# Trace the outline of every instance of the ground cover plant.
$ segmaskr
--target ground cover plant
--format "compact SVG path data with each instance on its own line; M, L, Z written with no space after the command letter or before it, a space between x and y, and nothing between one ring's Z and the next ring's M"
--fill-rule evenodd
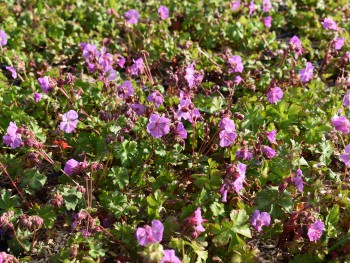
M283 262L345 262L350 260L350 173L350 90L350 54L349 50L350 8L347 0L331 1L210 1L110 1L5 0L0 3L0 132L2 139L0 153L0 262Z

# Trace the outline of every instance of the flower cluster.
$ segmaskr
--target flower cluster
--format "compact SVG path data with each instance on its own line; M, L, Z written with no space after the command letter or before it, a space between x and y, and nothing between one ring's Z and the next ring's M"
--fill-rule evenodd
M22 142L21 135L22 134L18 132L18 128L15 123L11 122L10 122L9 126L7 129L7 134L3 136L3 140L6 145L9 146L14 149L20 147Z
M238 195L243 188L243 183L245 182L247 165L246 165L242 163L238 163L237 165L231 165L228 170L227 175L228 177L223 184L220 189L220 193L222 197L222 202L227 202L227 195L236 192L237 192Z
M222 147L227 147L231 145L236 140L237 136L235 127L234 122L230 119L226 117L224 117L220 122L219 124L220 132L219 131L220 145Z

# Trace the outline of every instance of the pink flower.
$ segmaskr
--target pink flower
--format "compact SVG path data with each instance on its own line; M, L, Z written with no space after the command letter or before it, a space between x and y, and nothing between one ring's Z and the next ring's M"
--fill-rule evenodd
M303 191L303 183L302 176L303 174L301 169L299 169L296 171L296 175L298 175L294 177L293 181L297 187L300 192L302 193Z
M270 147L266 146L263 146L263 151L265 155L266 155L268 159L273 159L271 158L275 157L276 153L276 151Z
M168 18L169 16L169 11L167 7L165 6L160 6L158 10L158 13L161 19L164 20Z
M10 122L9 126L7 129L7 134L3 136L3 140L5 144L5 145L9 146L14 149L20 147L22 142L21 135L21 134L17 132L18 129L15 123L14 122Z
M240 7L241 1L235 1L230 3L232 11L235 11Z
M240 83L242 80L243 79L239 76L235 76L234 80L234 84L239 85L237 84L241 84Z
M175 254L175 250L163 250L163 257L160 263L181 263L181 261Z
M7 43L8 36L4 31L0 30L0 46L2 47L6 45Z
M187 137L187 131L184 127L183 123L181 122L180 121L177 125L175 132L175 135L179 135L181 138L186 139Z
M130 24L137 24L138 22L139 16L140 18L139 12L134 9L130 9L132 10L127 11L124 15L126 19L126 22Z
M71 175L75 173L76 173L77 169L78 166L79 168L80 163L74 159L71 159L67 161L64 167L64 172L69 175Z
M348 144L345 148L345 154L341 154L340 157L340 159L344 162L347 167L350 167L350 144Z
M163 96L160 92L156 90L157 91L153 91L147 98L148 101L151 102L155 103L156 108L158 108L163 102Z
M233 121L228 118L224 118L220 121L219 126L219 127L221 131L219 132L220 144L221 147L225 147L229 146L234 142L237 137L237 135L235 131L235 126Z
M142 104L132 104L131 107L133 110L134 111L135 111L138 116L143 115L146 109Z
M273 130L271 131L266 133L266 135L267 139L271 142L269 143L275 143L276 133L277 135L277 130Z
M42 97L42 94L40 93L34 92L34 96L33 94L34 100L36 103L40 101Z
M264 12L268 13L272 7L270 0L263 0L263 3L262 8L263 12Z
M310 81L313 77L313 73L314 67L310 62L307 62L306 65L306 67L300 70L299 74L301 82L305 83L306 82Z
M140 58L136 60L132 60L134 61L134 64L130 67L131 73L131 75L139 75L143 73L144 69L143 59L141 58Z
M202 224L203 223L207 221L208 220L203 219L201 213L201 209L202 208L198 207L192 216L185 221L189 222L187 223L193 226L195 231L194 235L197 236L202 232L206 231L205 230Z
M270 225L271 217L267 212L262 212L261 214L259 210L256 210L253 214L251 219L250 221L253 227L259 232L263 231L262 230L262 226L268 226Z
M92 44L81 43L82 52L82 56L87 60L92 60L96 59L100 56L100 52L98 50L96 45Z
M72 110L71 110L66 113L62 115L62 120L59 128L67 133L71 133L77 126L78 122L78 115L76 111Z
M269 28L271 27L272 19L272 18L273 17L270 16L262 18L262 20L265 26Z
M322 22L323 26L324 29L335 30L335 31L338 30L338 26L336 22L335 22L330 18L325 18L323 24Z
M16 79L17 77L17 73L14 67L12 66L6 66L6 69L11 72L11 75L13 79Z
M238 55L236 55L228 58L228 62L231 68L229 69L229 73L243 72L244 67L240 56Z
M282 99L284 94L282 90L278 87L274 87L272 88L271 88L269 92L267 94L267 101L270 103L276 103Z
M321 238L324 227L325 227L323 222L319 220L316 220L315 223L310 226L308 230L308 235L309 239L311 242L316 241Z
M332 46L333 45L335 50L339 50L343 47L344 43L344 38L334 38L332 42Z
M248 166L242 163L238 163L238 165L233 165L234 171L234 179L228 179L222 186L220 190L220 194L222 195L222 202L227 202L227 194L237 192L238 195L243 188L243 183L245 182L246 174L246 167Z
M335 117L331 119L333 126L334 124L334 129L337 131L339 131L346 134L349 133L350 123L348 119L344 116L339 116L341 117Z
M46 94L51 91L52 91L52 89L50 85L50 78L47 76L45 76L41 78L38 78L38 81L42 89Z
M248 147L243 147L243 148L237 151L236 153L236 157L241 158L244 160L248 160L252 158L253 158L253 154L252 153L249 149Z
M170 129L169 125L170 121L169 119L164 117L160 117L159 115L153 114L152 114L149 120L149 123L147 127L147 132L151 134L153 138L160 138L165 135L169 133Z
M302 55L303 51L300 39L296 36L294 36L290 39L289 43L292 51L293 49L296 60L297 58L298 60L298 56L301 55Z
M158 243L162 241L163 234L164 228L163 224L158 220L153 220L152 223L152 227L148 225L146 225L142 228L138 228L136 234L137 239L139 242L141 246L145 246L151 243Z
M254 13L255 9L255 7L254 0L252 0L249 4L248 9L249 7L249 15L252 15Z
M125 81L119 86L118 87L118 96L123 99L127 99L133 95L134 93L134 89L133 89L131 81Z
M343 102L342 100L344 106L346 107L350 107L350 91L346 93L343 98Z
M185 69L186 74L185 75L185 79L187 80L189 88L190 87L192 87L196 85L201 83L203 79L204 75L202 74L195 73L195 65L196 64L192 63Z

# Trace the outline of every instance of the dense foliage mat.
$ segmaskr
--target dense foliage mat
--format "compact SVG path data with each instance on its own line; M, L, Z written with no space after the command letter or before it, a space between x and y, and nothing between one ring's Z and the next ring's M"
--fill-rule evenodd
M14 1L0 1L0 131L2 139L0 153L0 262L289 262L344 262L350 260L350 137L350 91L350 55L349 49L350 11L348 0L328 1L311 0L285 1L172 1L80 0L76 1L40 0Z

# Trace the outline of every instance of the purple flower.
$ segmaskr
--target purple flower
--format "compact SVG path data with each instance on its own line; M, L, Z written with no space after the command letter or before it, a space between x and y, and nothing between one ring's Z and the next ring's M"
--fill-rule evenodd
M198 120L199 120L201 116L199 111L200 110L196 108L192 110L190 115L189 122L195 125L197 121Z
M228 118L224 118L220 121L219 126L221 131L219 132L220 144L221 147L225 147L229 146L234 142L237 137L237 135L235 131L235 126L233 121Z
M116 77L116 71L111 67L106 69L105 70L103 74L107 81L113 81ZM102 79L101 75L100 78Z
M144 66L142 58L140 58L136 60L132 60L134 61L134 64L130 67L131 75L138 75L142 74L144 70Z
M298 56L301 55L302 55L303 51L300 39L296 36L294 36L290 39L289 43L291 48L294 52L295 58L298 59Z
M80 166L80 163L74 159L71 159L67 161L64 167L64 172L69 175L71 175L75 173L76 172L76 168Z
M6 69L11 72L13 80L14 79L18 78L17 77L17 73L14 67L12 66L7 66Z
M42 94L40 93L34 92L34 96L33 94L34 100L36 103L40 101L42 97Z
M118 64L118 66L122 67L120 68L124 68L124 67L126 60L123 56L119 55L119 60L117 64Z
M343 101L342 101L344 106L346 107L350 107L350 91L348 92L344 95Z
M96 45L92 44L85 44L80 46L83 48L83 52L82 54L84 58L88 60L92 60L96 59L100 56L100 52L98 50Z
M302 193L303 191L303 183L302 176L303 174L301 169L298 169L296 173L296 175L298 176L294 177L293 181L297 187L300 192Z
M316 241L321 238L322 234L322 232L324 229L324 223L320 220L316 220L315 223L310 226L308 230L308 235L309 239L311 242Z
M160 263L181 263L181 261L175 254L175 250L163 250L163 257Z
M235 11L240 7L241 1L235 1L230 3L232 11Z
M266 133L266 135L267 139L271 142L269 143L275 143L276 133L277 135L277 130L273 130L271 131Z
M344 43L344 38L334 38L332 42L332 46L333 45L335 50L339 50L343 47Z
M267 94L267 101L270 103L276 103L282 99L284 94L282 90L278 87L274 87L272 88L271 88L269 92Z
M7 43L8 36L4 31L0 30L0 46L5 46Z
M273 17L270 16L262 18L262 20L265 26L269 28L271 27L272 19L272 18Z
M124 15L126 19L126 22L130 24L137 24L138 22L139 16L140 18L139 12L134 9L130 9L132 10L127 11Z
M248 166L242 163L238 163L238 165L236 167L236 172L238 172L238 175L235 181L234 182L234 186L237 193L241 191L243 188L243 182L245 181L246 175L246 167Z
M254 0L252 0L249 4L248 9L249 7L249 15L252 15L254 13L255 9L255 7Z
M267 146L263 146L263 151L265 155L266 155L268 159L270 159L274 157L275 157L276 153L276 151L270 147Z
M153 91L147 98L148 101L151 102L155 103L156 108L158 108L163 102L163 98L162 94L159 91L155 90L157 91Z
M148 126L147 127L147 132L151 134L153 138L160 138L164 135L168 134L170 130L170 129L169 125L170 121L168 118L162 117L156 114L152 114L150 117Z
M237 151L236 153L236 157L238 158L242 158L244 160L248 160L254 157L253 156L253 155L251 151L250 151L248 147L243 147L243 148Z
M201 209L199 206L191 217L187 219L187 221L189 224L194 226L195 231L195 235L198 236L200 233L205 231L204 227L203 227L202 223L206 222L208 220L203 219L201 213Z
M193 105L190 99L181 99L178 106L177 116L181 121L181 118L186 119L184 120L189 120L191 115L191 108L193 108Z
M346 63L349 63L350 61L350 52L346 52L343 58Z
M263 0L263 4L262 8L263 12L264 12L268 13L272 7L270 0Z
M188 138L187 137L187 131L184 127L183 123L181 122L180 121L177 125L175 132L175 135L178 135L184 139Z
M202 82L203 78L203 74L196 74L194 68L195 68L195 64L193 63L188 66L187 67L185 71L186 71L185 78L187 80L189 87L192 87Z
M142 228L138 228L136 232L136 236L141 246L145 246L151 243L158 243L162 241L162 239L164 228L163 224L158 220L153 220L152 223L152 227L148 225L146 225Z
M261 214L259 210L256 210L253 214L251 219L250 222L255 229L259 232L263 231L262 230L262 226L269 226L270 224L271 219L270 215L266 212L262 212Z
M21 135L22 134L17 133L17 129L18 129L15 123L14 122L10 122L9 126L7 129L7 134L3 136L3 140L5 144L5 145L9 146L14 149L20 147L22 142Z
M71 110L66 113L62 115L62 120L60 124L59 128L67 133L71 133L76 127L78 123L78 115L76 111L72 110Z
M340 157L340 159L344 162L347 167L350 167L350 144L348 144L345 148L345 154L341 154Z
M138 116L143 115L145 111L145 107L141 104L132 104L131 107L136 113Z
M133 89L131 81L125 81L119 86L118 87L118 96L123 99L126 99L130 97L134 94L134 89Z
M238 165L233 165L234 171L234 180L230 179L226 180L226 181L222 186L220 190L220 194L222 195L222 202L227 202L227 194L237 192L238 195L243 188L243 184L245 180L246 176L245 174L246 172L246 165L241 163L238 163Z
M306 65L306 67L300 70L299 74L301 82L305 83L306 82L310 81L312 79L313 75L314 66L309 62L307 62Z
M323 28L325 29L334 30L336 31L338 28L338 26L336 22L335 22L330 18L325 18L323 23L321 24L323 24Z
M105 47L102 47L101 54L98 61L99 61L99 64L106 70L110 68L113 62L113 55L107 52Z
M219 123L219 127L221 130L234 131L235 131L235 126L233 120L230 119L226 117L222 119L221 119Z
M40 85L42 90L47 94L48 92L52 91L52 89L50 85L50 78L47 76L45 76L41 78L38 78L38 81Z
M234 80L234 84L236 85L240 84L240 83L242 80L243 79L239 76L235 76Z
M169 16L169 11L167 7L165 6L160 6L158 10L158 13L161 19L164 20L168 18Z
M346 134L349 133L350 123L348 119L344 116L340 116L340 117L335 116L335 117L331 119L333 126L334 124L334 129L337 131L339 131Z
M236 55L228 58L228 62L230 66L229 73L243 72L244 67L240 56L238 55Z

